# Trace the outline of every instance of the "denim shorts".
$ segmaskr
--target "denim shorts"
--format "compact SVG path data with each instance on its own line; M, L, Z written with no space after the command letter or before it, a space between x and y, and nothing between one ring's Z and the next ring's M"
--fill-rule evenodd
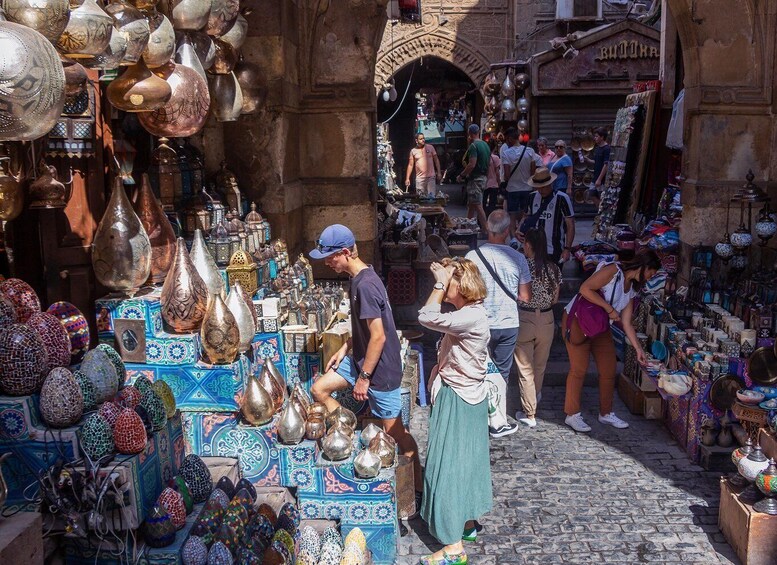
M508 212L514 213L527 212L533 201L533 191L514 191L507 193L507 198Z
M372 412L375 417L382 419L392 419L400 417L402 407L400 387L389 391L378 391L370 387L368 391L368 401ZM359 372L351 356L346 356L341 362L335 372L342 377L354 387L359 374Z

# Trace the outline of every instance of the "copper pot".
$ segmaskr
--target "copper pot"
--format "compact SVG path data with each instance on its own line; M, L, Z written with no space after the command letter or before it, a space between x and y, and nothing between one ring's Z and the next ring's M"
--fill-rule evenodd
M208 293L207 288L191 261L183 238L177 238L175 256L162 288L161 301L161 314L163 319L174 332L183 333L196 331L200 328L206 313ZM214 319L221 318L221 314L216 314ZM231 322L234 326L234 317Z
M219 37L219 39L231 45L237 50L241 48L247 38L248 23L245 17L241 14L239 14L230 28L224 34Z
M210 0L161 0L159 4L159 8L171 21L175 29L182 30L199 30L207 25L210 14Z
M204 126L207 119L210 103L207 82L195 71L183 65L168 64L154 71L167 81L172 90L172 96L164 106L151 112L139 114L139 120L145 129L156 136L179 137L187 137L195 134Z
M219 37L228 31L232 26L239 14L240 3L239 0L211 0L210 12L206 29L205 30L208 35Z
M57 41L57 46L64 55L71 58L86 58L95 56L100 54L108 47L113 26L113 19L97 4L96 0L84 0L82 4L71 11L69 22L62 34Z
M128 43L125 56L122 63L126 65L137 63L148 43L151 31L149 21L140 11L125 0L114 0L106 6L105 10L114 20L115 26Z
M214 39L214 44L216 52L213 66L207 71L212 74L227 74L233 71L238 59L238 50L234 48L231 44L225 42L219 39Z
M243 105L243 95L240 86L234 73L211 76L210 81L211 106L217 121L222 122L236 121L241 113Z
M141 186L134 204L134 208L149 237L151 246L151 270L149 278L149 282L153 284L163 283L172 265L175 254L176 238L171 224L158 201L152 191L148 175L143 173Z
M30 209L40 209L63 208L67 205L66 198L67 189L63 183L59 182L58 175L56 167L41 163L40 172L40 176L34 181L30 185L29 189L32 201L29 205Z
M149 68L157 68L170 62L175 52L175 32L173 26L168 18L162 14L155 12L148 16L150 28L150 35L146 46L142 53L142 57Z
M70 16L70 5L69 0L4 0L3 9L9 21L26 26L38 32L51 42L56 42L67 26Z
M163 106L172 96L171 86L164 80L150 71L142 59L136 64L127 68L119 77L111 82L107 88L107 95L109 100L114 107L127 112L149 112Z

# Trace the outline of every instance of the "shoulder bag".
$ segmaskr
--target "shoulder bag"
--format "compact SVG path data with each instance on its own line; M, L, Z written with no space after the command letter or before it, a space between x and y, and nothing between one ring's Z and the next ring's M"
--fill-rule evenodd
M609 330L610 324L609 314L601 307L591 302L578 293L574 303L568 315L566 324L567 340L570 341L570 333L573 320L577 320L579 326L586 338L593 338L604 333ZM619 268L615 278L615 283L608 303L612 306L614 298L615 291L622 275Z
M499 186L500 190L505 190L510 180L517 169L522 160L524 156L528 146L524 144L523 150L518 160L512 169L510 174L505 181L501 182Z
M489 273L502 290L514 301L516 302L516 308L517 306L518 300L516 295L510 291L497 274L490 264L485 258L480 249L476 249L476 252L481 261L485 266Z

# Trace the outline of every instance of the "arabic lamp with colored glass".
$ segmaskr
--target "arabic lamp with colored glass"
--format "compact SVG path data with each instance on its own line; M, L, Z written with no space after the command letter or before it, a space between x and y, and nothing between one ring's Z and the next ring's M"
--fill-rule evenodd
M765 246L768 242L777 232L777 224L767 202L767 204L761 209L757 223L755 225L755 231L760 240L759 246Z
M736 449L732 452L731 459L732 463L738 468L740 460L748 456L752 452L753 446L752 440L748 437L744 445ZM727 478L731 485L737 488L743 488L747 486L747 482L738 471L730 474Z
M767 468L760 472L757 476L755 482L756 487L765 495L764 499L756 503L753 507L755 511L772 515L777 515L777 466L774 459L770 459Z
M240 343L240 334L236 319L225 303L220 294L214 294L210 296L208 307L200 329L200 337L202 348L209 362L213 364L229 364L234 362L238 355L238 350Z
M740 460L738 466L739 472L748 483L748 485L739 496L740 501L747 504L752 504L761 499L762 497L758 489L755 487L754 482L759 473L769 466L769 461L764 454L759 444L756 443L751 453Z

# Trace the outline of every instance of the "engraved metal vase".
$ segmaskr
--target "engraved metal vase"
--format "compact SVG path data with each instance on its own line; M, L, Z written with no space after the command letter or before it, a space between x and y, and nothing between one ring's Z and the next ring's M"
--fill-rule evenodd
M180 32L188 35L202 66L204 70L208 70L212 65L215 59L215 46L211 37L203 32L189 31L187 32Z
M332 461L339 461L350 457L353 449L353 444L352 439L339 431L335 432L324 437L321 442L322 449L326 457Z
M199 30L203 28L207 25L210 14L210 0L161 0L159 4L159 8L171 21L175 29L182 30Z
M285 380L283 376L280 372L275 364L269 356L264 359L264 365L277 383L278 387L282 390L284 403L288 398L288 391Z
M51 42L56 42L66 28L70 15L70 5L69 0L3 0L2 7L9 21L23 25L38 32Z
M0 141L30 141L46 135L54 126L62 112L65 101L65 74L57 52L49 41L41 34L23 25L6 21L0 12L0 105Z
M30 209L50 209L63 208L67 205L66 198L67 190L64 184L58 180L58 175L56 167L47 165L43 161L40 167L39 176L29 186L29 192L32 200L29 206Z
M1 160L3 165L0 169L0 221L9 221L14 219L20 215L23 210L24 204L24 193L20 184L14 177L6 172L6 164L10 159L4 156Z
M333 426L335 422L340 421L351 429L355 429L357 421L356 417L353 412L348 409L341 406L338 406L334 411L330 412L326 418L327 426L329 427Z
M224 34L219 37L220 40L229 44L238 51L241 48L247 37L248 23L243 14L239 14L230 28Z
M148 20L150 28L150 33L148 41L142 53L143 59L149 68L157 68L170 62L173 57L175 50L175 31L172 24L168 18L161 13L155 12L148 15Z
M105 10L114 20L115 26L127 42L127 49L122 64L129 65L139 61L149 41L151 30L148 19L136 8L124 0L113 0L106 6Z
M246 422L252 425L263 425L270 421L275 411L275 408L271 397L263 388L256 377L250 376L247 383L245 392L240 405L241 413Z
M139 62L125 69L123 73L109 84L107 88L107 95L108 99L114 107L127 112L149 112L161 107L171 98L172 92L170 85L164 80L150 71L144 61L140 60Z
M239 0L211 0L210 13L205 31L212 36L219 37L228 31L232 26L239 14L240 3Z
M71 10L69 21L65 29L57 41L57 47L62 54L70 58L89 58L100 54L108 47L113 27L113 18L104 11L95 0L84 0L81 4Z
M207 76L199 55L188 31L178 34L175 57L176 64L182 64L194 70L207 81Z
M242 112L243 104L243 94L234 72L212 76L211 75L209 88L211 97L211 106L217 121L222 122L236 121Z
M369 446L370 442L381 432L384 430L374 424L370 423L362 430L360 438L362 445L365 447Z
M115 27L111 27L109 44L102 53L91 58L80 59L84 65L92 69L107 70L114 70L118 68L126 56L128 45L127 38Z
M266 97L266 88L262 86L263 82L262 72L258 65L246 61L242 59L235 66L234 72L241 90L242 96L242 103L241 114L250 114L255 112L264 104Z
M183 65L169 63L155 70L159 76L166 79L172 90L172 95L169 101L162 107L151 112L139 114L139 120L145 129L156 136L177 137L188 137L195 134L203 128L208 117L210 102L207 83L197 72Z
M238 327L240 338L239 351L244 352L248 350L256 333L252 310L245 301L239 281L235 281L228 295L226 303L235 318Z
M348 426L341 421L338 420L331 426L327 429L326 435L330 435L336 432L342 433L352 439L353 439L355 433L354 429Z
M301 442L305 435L306 429L305 424L305 420L299 412L294 404L290 402L286 406L281 413L277 426L277 431L278 437L283 444L290 445L295 445Z
M235 361L238 354L238 348L240 341L239 331L234 317L219 294L215 294L210 297L207 311L201 327L200 334L202 347L209 361L214 364L229 364Z
M358 477L367 479L376 477L379 473L382 467L382 462L380 457L368 449L364 449L354 458L354 471Z
M114 181L113 190L105 212L96 231L92 245L92 264L98 282L110 290L132 293L141 287L148 278L151 268L151 250L149 238L140 220L132 208L121 180L117 177Z
M174 260L176 248L176 238L170 222L152 191L148 176L145 172L142 177L141 186L134 204L134 208L143 225L149 237L151 248L151 272L148 281L153 284L160 284L164 282Z
M305 437L310 440L316 440L325 436L326 430L326 425L322 416L308 416L305 426Z
M266 363L265 363L258 377L258 381L263 388L270 396L273 402L274 410L276 413L283 406L284 398L283 390L272 375Z
M219 39L214 39L215 52L215 56L213 64L208 72L212 74L226 74L233 71L238 59L238 50L236 49L230 44Z
M209 252L200 229L195 230L190 253L190 258L200 276L206 284L209 294L219 294L225 291L225 284L216 264Z
M381 465L385 468L391 467L394 463L396 454L396 447L393 441L390 441L386 433L382 431L371 440L367 449L379 457L381 461Z
M201 328L208 306L208 297L207 288L191 262L185 243L182 238L177 238L175 256L162 288L161 301L161 314L164 321L174 332L181 333L195 332Z

